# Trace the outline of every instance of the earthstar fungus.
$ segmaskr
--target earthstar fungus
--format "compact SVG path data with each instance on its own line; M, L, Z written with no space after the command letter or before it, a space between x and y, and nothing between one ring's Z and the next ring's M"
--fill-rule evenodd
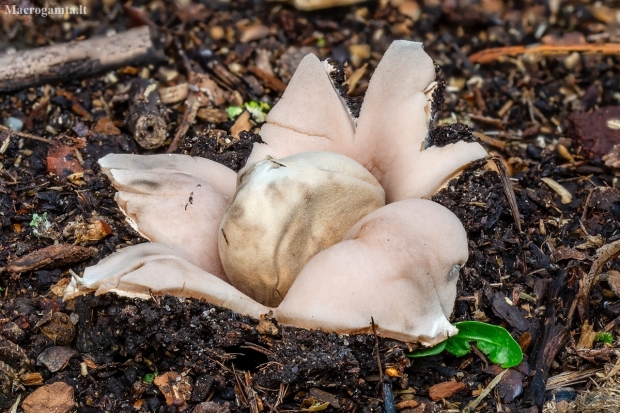
M303 59L279 102L268 115L260 133L266 144L256 144L246 166L238 173L214 162L183 155L108 155L99 162L117 190L116 200L133 227L152 242L124 248L85 270L83 278L75 277L67 289L65 299L92 291L147 298L153 293L199 298L257 318L271 309L279 323L342 333L367 332L372 317L381 336L432 346L457 332L448 320L455 302L458 273L468 256L466 233L460 221L447 209L427 199L445 182L469 163L488 154L478 143L459 142L441 147L428 146L429 125L435 115L432 101L436 85L434 64L419 43L397 41L392 44L374 72L358 118L353 117L329 74L336 68L310 54Z

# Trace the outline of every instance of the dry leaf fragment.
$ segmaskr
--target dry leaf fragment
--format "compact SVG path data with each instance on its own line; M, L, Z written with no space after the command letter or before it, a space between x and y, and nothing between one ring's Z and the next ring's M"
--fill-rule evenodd
M115 126L112 120L108 116L103 118L99 119L93 129L94 132L106 135L120 135L121 131Z
M192 388L191 378L188 376L182 376L175 372L171 371L157 376L154 380L154 382L165 397L167 405L175 405L179 411L184 411L188 406L186 402L191 396Z
M83 171L83 169L76 154L77 148L75 147L65 146L60 144L56 144L51 146L48 151L46 160L48 173L52 173L61 178L66 178L69 176Z

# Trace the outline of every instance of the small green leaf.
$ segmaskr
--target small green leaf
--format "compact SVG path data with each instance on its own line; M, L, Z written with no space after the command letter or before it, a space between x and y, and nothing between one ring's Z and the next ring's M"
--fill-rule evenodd
M445 350L458 357L462 357L471 351L470 342L475 342L478 349L489 356L489 358L493 363L500 364L503 368L507 368L515 366L521 363L523 356L521 349L518 344L510 335L507 330L501 327L475 321L466 321L453 324L459 329L458 334L449 338L445 341L433 347L420 349L408 355L409 357L416 358L434 355L438 354Z
M453 324L460 330L458 334L449 338L446 344L446 350L457 356L462 356L470 352L470 342L476 342L476 346L484 353L488 355L490 360L494 363L499 364L504 368L512 367L521 363L523 356L521 349L518 344L512 337L507 330L501 327L475 321L466 321Z
M232 120L241 114L243 111L242 107L238 106L231 106L227 108L227 112L230 120Z
M595 338L595 341L600 342L607 344L613 344L614 340L613 334L608 332L598 332Z
M251 101L244 104L245 109L249 112L252 117L256 122L261 123L265 122L266 120L267 113L270 109L270 105L264 102Z
M47 212L46 212L42 215L40 215L35 213L32 215L32 219L29 225L30 227L34 227L35 228L43 224L47 221Z
M435 346L424 348L424 347L419 349L408 355L409 357L413 358L417 358L429 356L436 355L440 353L445 349L447 341L444 341Z
M324 47L326 42L325 39L326 38L318 38L316 41L316 46L319 47Z
M143 382L148 383L152 383L157 375L159 373L155 372L153 373L149 373L144 375L143 380Z

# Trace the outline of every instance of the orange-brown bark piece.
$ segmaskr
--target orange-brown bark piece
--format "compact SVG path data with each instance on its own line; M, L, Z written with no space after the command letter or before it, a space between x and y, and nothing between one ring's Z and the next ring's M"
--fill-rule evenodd
M188 377L182 376L175 372L168 372L157 376L154 380L155 384L164 395L166 400L166 405L173 405L177 407L178 411L184 411L188 407L186 400L190 398L192 390L192 386Z
M512 57L527 53L541 53L546 55L557 54L568 54L574 52L599 53L607 55L620 53L620 44L613 44L584 44L562 45L544 45L528 47L529 46L510 46L486 49L475 53L469 56L469 60L473 63L488 64L507 56Z
M21 406L25 413L37 413L41 412L52 413L66 413L72 410L75 405L74 398L74 391L73 387L63 382L57 382L39 388L29 395L23 402Z
M466 388L466 384L462 382L452 382L450 381L448 382L439 383L429 388L429 396L433 401L437 401L449 398Z

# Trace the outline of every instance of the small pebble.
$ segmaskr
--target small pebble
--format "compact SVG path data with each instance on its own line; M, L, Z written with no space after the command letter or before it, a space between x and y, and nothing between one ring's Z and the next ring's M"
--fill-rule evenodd
M4 120L3 124L10 129L17 132L21 131L24 125L23 121L17 118L13 117L8 117Z

